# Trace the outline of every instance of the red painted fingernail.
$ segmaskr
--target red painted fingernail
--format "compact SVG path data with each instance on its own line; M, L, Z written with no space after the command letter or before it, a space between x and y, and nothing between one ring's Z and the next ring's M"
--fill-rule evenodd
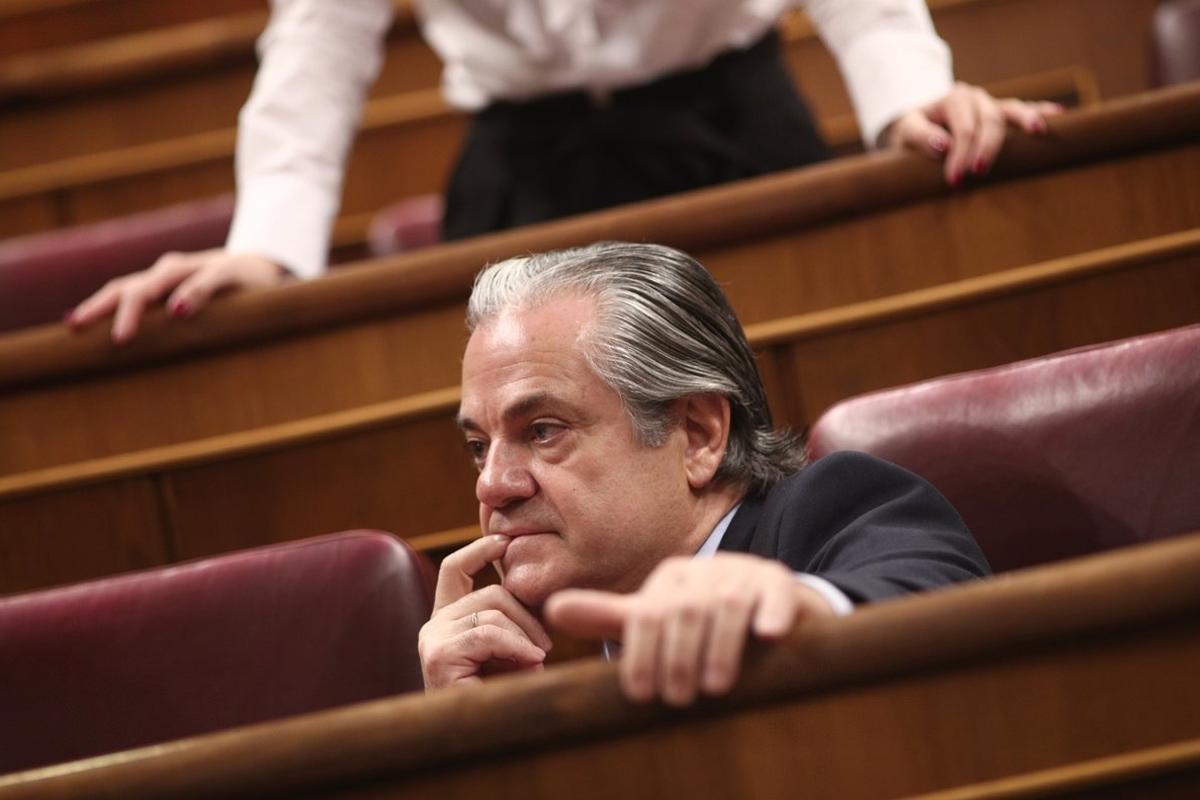
M63 322L69 324L73 321L74 317L74 311L72 310L64 313L63 318Z
M171 305L170 310L171 315L178 317L187 315L190 311L190 305L187 301L179 300Z
M957 170L955 170L950 173L948 181L951 186L958 186L962 179L962 174Z
M948 145L944 138L938 135L930 136L929 142L930 146L936 151L940 153L944 153L947 151Z
M975 161L973 172L977 176L981 176L985 174L987 170L987 164L981 157Z

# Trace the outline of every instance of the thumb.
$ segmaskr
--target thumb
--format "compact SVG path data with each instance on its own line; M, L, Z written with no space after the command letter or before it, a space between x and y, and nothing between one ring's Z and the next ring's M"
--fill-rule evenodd
M568 589L556 593L547 600L543 612L546 620L557 629L571 635L583 638L620 638L630 602L630 596L594 590Z
M891 144L919 153L934 160L941 160L948 152L952 143L952 138L946 129L932 121L921 111L913 111L898 120L890 138Z

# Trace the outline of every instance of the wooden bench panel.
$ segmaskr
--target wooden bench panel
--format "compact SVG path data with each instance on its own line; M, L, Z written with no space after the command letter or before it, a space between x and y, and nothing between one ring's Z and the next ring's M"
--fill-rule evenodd
M460 373L459 361L467 338L461 305L436 307L381 320L377 318L313 335L262 342L255 347L211 354L206 358L181 360L123 374L118 378L61 382L41 387L38 392L8 394L0 421L0 474L20 473L36 463L46 467L79 461L85 452L97 456L115 456L152 447L183 443L385 401L457 384Z
M129 148L185 136L231 128L249 94L257 69L253 43L266 24L267 11L258 4L255 11L36 55L0 63L0 171ZM387 41L385 66L370 93L379 98L436 90L440 79L441 63L418 35L410 13L399 14Z
M55 206L54 198L46 195L30 197L22 197L0 200L0 239L48 231L60 227L61 216Z
M1196 169L1196 144L1155 144L1154 131L1103 108L1093 115L1062 120L1052 140L1015 142L1014 162L971 193L950 193L940 186L936 165L905 156L878 156L478 239L352 270L310 283L229 298L186 324L154 327L134 347L112 350L100 329L75 337L52 325L0 338L0 443L0 494L9 499L144 476L160 479L168 521L181 537L164 547L188 553L305 535L311 522L334 528L370 523L446 547L473 534L472 479L449 421L451 406L415 421L406 399L456 385L463 342L462 297L478 265L497 256L613 236L667 241L696 251L726 284L761 349L779 422L802 426L826 404L856 391L1196 321L1195 233L1163 233L1153 240L1069 260L1058 283L1042 279L1027 292L998 292L1008 258L1125 236L1161 226L1200 225L1200 207L1185 176ZM1166 125L1180 102L1190 121L1198 113L1186 89L1131 105ZM437 464L449 502L441 506L430 474L406 477L414 452ZM394 492L407 480L431 493L427 516ZM1111 134L1119 119L1151 140L1142 150ZM810 260L792 255L814 231L829 247ZM931 256L930 236L965 244L957 256ZM907 208L926 214L927 231L888 217ZM1069 147L1082 164L1045 159L1044 147ZM1043 232L989 250L1009 230ZM256 479L273 502L253 505ZM309 487L289 506L285 495L292 484ZM935 347L935 342L981 342L972 348ZM1104 148L1079 133L1091 123ZM1085 286L1077 300L1058 284ZM984 243L978 259L969 261L971 242ZM872 238L864 220L874 217L880 232ZM1075 203L1081 185L1097 196ZM304 515L307 494L320 510ZM1099 268L1110 255L1125 266ZM1150 254L1130 262L1129 247ZM936 288L951 276L967 283ZM1057 235L1046 220L1066 226Z
M458 391L448 390L268 428L0 479L0 497L37 491L46 494L93 481L118 487L131 475L149 475L161 482L170 534L168 549L183 559L347 528L372 527L394 531L422 549L440 552L476 537L475 473L462 450L462 440L453 423ZM1200 230L845 307L749 326L748 337L762 355L776 423L802 430L831 404L861 392L1012 361L1200 321L1200 234ZM45 525L69 528L70 518L47 508ZM7 526L0 506L0 530Z
M255 9L261 6L263 0L213 0L203 3L180 0L6 0L0 7L0 59L17 54L84 43L115 36Z
M834 220L803 230L731 243L703 254L703 261L720 280L745 324L882 296L1182 230L1200 222L1200 194L1191 189L1192 181L1200 181L1200 147L1109 161L1072 170L1032 175L1015 182L983 184L977 188Z
M910 307L898 313L859 314L848 308L844 329L836 322L777 345L784 351L778 356L789 374L790 405L783 417L793 426L803 430L835 403L855 395L943 375L1005 364L1058 351L1200 322L1200 248L1150 261L1131 268L1084 270L1069 278L1007 287L1000 291L924 307L918 293L913 293ZM751 332L760 334L771 323Z
M11 474L285 422L451 385L457 381L459 348L464 340L461 312L470 279L483 263L510 255L607 238L660 241L693 251L726 285L735 307L747 324L863 301L1115 244L1200 226L1200 147L1193 141L1138 148L1120 138L1093 146L1091 137L1107 137L1118 119L1137 137L1154 133L1139 122L1144 114L1166 124L1178 106L1190 116L1176 130L1194 138L1200 116L1189 89L1061 120L1052 139L1015 141L1010 163L972 192L948 192L932 163L897 155L877 155L471 240L342 271L317 281L235 296L214 304L192 321L167 321L157 312L147 315L143 336L125 348L112 348L102 326L76 335L50 325L0 338L0 474ZM1072 167L1070 160L1095 147L1092 158L1112 157ZM36 431L56 430L54 439L41 442Z
M141 476L36 495L0 500L0 594L24 591L168 563L176 558L167 548L163 515L153 477Z
M616 665L594 659L425 695L407 695L0 778L0 800L65 800L99 795L129 798L291 796L358 798L376 797L631 798L757 797L866 798L930 795L924 800L1072 796L1072 789L1114 789L1089 796L1176 797L1181 775L1195 774L1200 744L1200 690L1194 678L1200 666L1199 538L1194 535L871 606L847 618L804 620L778 645L749 647L740 682L731 695L684 710L625 701L620 693Z
M354 528L384 529L406 538L478 524L478 508L474 493L475 470L463 449L463 440L450 411L435 416L403 420L396 424L286 448L169 471L164 480L173 500L172 537L181 559Z

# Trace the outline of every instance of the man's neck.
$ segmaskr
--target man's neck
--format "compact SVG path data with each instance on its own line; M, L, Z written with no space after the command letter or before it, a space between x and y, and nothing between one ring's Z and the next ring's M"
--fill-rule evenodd
M721 519L742 500L745 492L738 487L716 487L706 491L699 501L695 522L690 533L676 554L687 556L695 554L707 539Z

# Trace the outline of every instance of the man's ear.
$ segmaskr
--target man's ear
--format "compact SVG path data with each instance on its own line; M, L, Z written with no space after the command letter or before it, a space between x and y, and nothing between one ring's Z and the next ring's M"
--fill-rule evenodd
M730 426L730 404L725 396L713 392L688 396L680 400L681 406L680 412L687 439L684 461L684 466L690 487L694 490L704 489L711 483L725 455Z

